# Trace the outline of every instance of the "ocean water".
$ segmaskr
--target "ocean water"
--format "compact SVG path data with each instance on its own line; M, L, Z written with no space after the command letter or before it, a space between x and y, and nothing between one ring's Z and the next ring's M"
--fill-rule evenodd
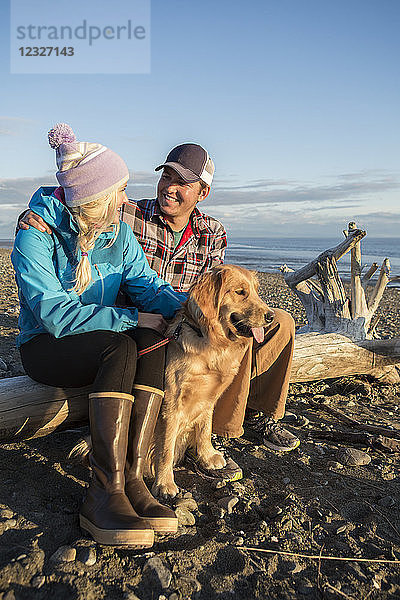
M239 238L234 237L229 239L226 255L226 262L240 265L247 268L265 272L277 273L283 264L295 270L307 264L325 250L334 247L343 240L339 238ZM390 274L400 276L400 238L371 238L367 237L361 242L362 252L362 264L367 269L374 261L381 265L384 258L389 257L392 269ZM339 274L345 278L350 275L350 251L338 261ZM13 244L13 240L0 240L0 247L11 248Z
M247 268L265 272L278 272L283 263L295 270L299 269L314 259L322 252L339 244L343 239L335 238L229 238L226 255L226 262L240 265ZM366 238L361 242L362 258L362 265L367 269L373 262L377 262L380 266L384 258L390 258L392 276L400 274L400 238ZM338 261L339 274L345 278L350 275L350 251Z

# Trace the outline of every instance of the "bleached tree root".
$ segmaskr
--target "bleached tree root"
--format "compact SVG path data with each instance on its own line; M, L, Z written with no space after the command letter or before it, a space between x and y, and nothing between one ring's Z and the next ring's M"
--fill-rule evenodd
M362 278L361 249L360 241L367 233L356 228L355 223L351 222L345 232L345 240L335 247L325 251L303 268L294 271L285 265L281 267L284 279L290 288L297 294L305 308L308 324L300 331L305 332L315 331L323 333L336 332L347 336L354 340L372 339L377 325L376 312L383 294L388 282L398 278L390 278L390 262L387 257L383 260L378 279L368 299L367 297L368 283L378 268L377 262L373 264ZM351 251L351 293L349 298L346 293L344 286L338 274L337 262L347 251Z

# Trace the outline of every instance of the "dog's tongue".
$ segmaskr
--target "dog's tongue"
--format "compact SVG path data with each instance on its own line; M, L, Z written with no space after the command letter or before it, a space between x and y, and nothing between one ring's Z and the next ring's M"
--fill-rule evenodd
M255 339L258 343L262 343L264 340L264 328L262 327L254 327L252 328L251 329L252 333Z

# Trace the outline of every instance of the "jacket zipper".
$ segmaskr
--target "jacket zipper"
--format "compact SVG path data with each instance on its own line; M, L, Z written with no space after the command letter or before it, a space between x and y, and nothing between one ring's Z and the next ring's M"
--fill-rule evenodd
M97 264L94 264L95 267L97 271L101 281L101 297L100 304L104 303L103 302L104 296L104 280L102 275L99 269Z

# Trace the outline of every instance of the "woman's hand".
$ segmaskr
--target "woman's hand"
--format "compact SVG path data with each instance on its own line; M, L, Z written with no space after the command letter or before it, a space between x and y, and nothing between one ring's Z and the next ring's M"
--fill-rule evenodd
M40 216L35 213L31 210L28 210L24 215L19 221L18 224L19 228L26 230L31 226L40 231L50 234L53 233L51 229Z
M149 328L155 330L161 334L164 333L167 326L167 323L162 316L162 315L150 313L138 313L138 327Z

